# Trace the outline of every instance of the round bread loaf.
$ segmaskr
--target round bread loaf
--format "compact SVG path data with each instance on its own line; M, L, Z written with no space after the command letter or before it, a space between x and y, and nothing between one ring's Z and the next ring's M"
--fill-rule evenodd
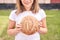
M32 16L27 16L23 18L21 22L22 26L22 28L21 32L23 32L25 34L29 35L33 34L39 30L40 29L38 20L36 18Z

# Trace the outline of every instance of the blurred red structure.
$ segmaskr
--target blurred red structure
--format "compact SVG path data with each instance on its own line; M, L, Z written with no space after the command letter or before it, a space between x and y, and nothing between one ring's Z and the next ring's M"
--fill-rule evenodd
M51 3L57 4L55 3L60 3L60 0L51 0Z

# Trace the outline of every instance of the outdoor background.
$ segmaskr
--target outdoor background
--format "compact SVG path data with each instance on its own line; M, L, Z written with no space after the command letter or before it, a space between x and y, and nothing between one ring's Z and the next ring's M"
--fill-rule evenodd
M60 40L60 0L40 0L38 1L41 8L45 10L47 17L47 23L48 33L44 35L41 34L41 40ZM7 33L8 21L9 21L8 18L10 13L14 8L16 2L14 1L16 0L8 0L10 1L6 0L0 0L0 40L14 40L14 37L13 36L9 36Z

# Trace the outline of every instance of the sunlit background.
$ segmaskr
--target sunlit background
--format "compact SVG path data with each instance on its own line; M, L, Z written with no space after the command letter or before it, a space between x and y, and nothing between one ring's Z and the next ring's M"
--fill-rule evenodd
M60 0L40 0L38 1L41 8L45 10L47 17L47 23L48 33L44 35L41 34L41 40L60 40ZM9 36L7 33L8 21L8 17L12 9L13 11L15 9L15 5L16 1L14 0L0 0L0 40L14 40L14 37L13 36Z

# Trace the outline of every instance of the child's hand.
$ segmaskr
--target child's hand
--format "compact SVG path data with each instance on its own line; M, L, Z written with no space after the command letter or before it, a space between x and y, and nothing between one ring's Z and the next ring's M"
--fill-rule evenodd
M17 32L20 32L22 28L22 25L21 24L17 24L15 30L16 28Z
M16 27L16 28L20 28L21 30L22 26L21 24L17 24Z
M17 25L14 29L10 29L7 31L9 35L14 36L20 32L21 32L22 26L21 25Z
M39 21L39 27L42 27L42 22Z

